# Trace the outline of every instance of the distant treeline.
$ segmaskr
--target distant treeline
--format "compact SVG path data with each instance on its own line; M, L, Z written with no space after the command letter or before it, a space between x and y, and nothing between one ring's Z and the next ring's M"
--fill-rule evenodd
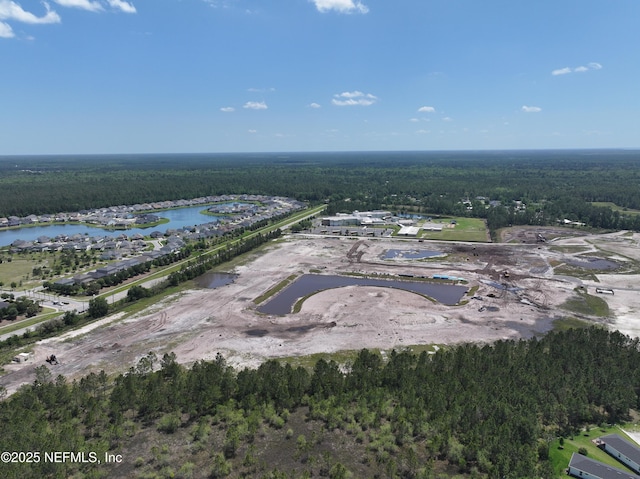
M582 222L591 227L640 230L640 216L591 205L591 202L612 202L622 208L640 209L640 152L620 150L576 151L418 152L326 153L302 153L251 155L247 154L153 155L124 155L85 157L0 157L0 216L38 214L213 195L245 193L290 196L313 203L330 201L329 212L386 208L444 215L473 216L485 218L492 229L512 224L554 224L559 218ZM502 206L487 208L481 199L499 201ZM527 207L519 212L513 206L513 201L522 201Z
M540 340L500 341L488 346L467 344L439 350L435 354L392 352L385 361L378 353L363 350L346 369L332 361L318 360L310 370L271 360L254 369L234 370L220 356L214 361L198 361L189 369L179 365L172 353L158 360L152 352L115 380L100 372L71 383L43 365L36 368L37 380L0 403L0 451L95 451L125 454L129 469L107 470L118 465L66 463L3 464L3 478L71 477L80 469L88 477L138 477L149 469L132 470L130 451L149 438L149 428L168 434L191 431L187 439L173 441L161 459L142 461L136 468L149 463L156 473L145 477L350 477L354 477L437 478L434 464L445 463L456 472L478 478L553 478L549 456L550 441L574 435L584 426L625 421L640 402L640 340L597 327L549 334ZM319 422L326 433L336 434L351 449L340 461L316 450L308 429ZM290 442L285 457L271 456L268 448L252 446L272 428L286 430ZM305 421L288 419L301 410ZM268 464L268 474L257 469L259 463ZM177 473L185 469L188 461L191 475Z

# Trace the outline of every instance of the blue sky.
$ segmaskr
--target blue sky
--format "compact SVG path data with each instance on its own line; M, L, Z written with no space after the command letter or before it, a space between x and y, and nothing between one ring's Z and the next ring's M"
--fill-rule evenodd
M47 0L0 0L0 155L21 154L288 151L580 148L640 148L640 0L540 0L536 1L480 0Z

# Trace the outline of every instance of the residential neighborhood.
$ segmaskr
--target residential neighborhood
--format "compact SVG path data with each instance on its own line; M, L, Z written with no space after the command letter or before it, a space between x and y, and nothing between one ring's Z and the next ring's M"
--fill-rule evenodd
M169 228L164 231L152 230L145 237L140 233L126 235L126 230L116 236L79 234L50 236L39 236L33 240L14 240L9 247L9 252L14 254L37 252L71 251L76 252L94 252L102 265L91 271L84 271L73 276L66 276L50 283L50 287L58 291L64 291L72 287L84 287L94 282L133 268L140 269L158 259L176 254L188 243L218 237L240 228L249 228L258 223L304 208L305 204L290 198L255 195L224 195L198 198L189 200L166 201L155 203L112 207L74 213L64 213L48 216L31 215L24 218L11 218L11 223L19 222L23 225L39 223L79 222L107 227L114 225L137 224L141 217L148 221L156 222L160 219L162 210L202 205L210 205L205 211L217 217L213 221L187 227Z
M160 221L159 211L201 205L218 204L210 208L212 213L231 214L243 213L248 217L261 216L268 217L297 209L304 205L299 201L289 198L260 195L229 195L209 196L190 199L170 200L158 202L115 206L75 212L62 212L54 214L38 215L33 214L23 217L12 216L6 217L0 217L0 228L16 227L52 223L83 223L111 229L125 229L134 225L148 224ZM229 202L249 202L254 204L236 206L225 204Z

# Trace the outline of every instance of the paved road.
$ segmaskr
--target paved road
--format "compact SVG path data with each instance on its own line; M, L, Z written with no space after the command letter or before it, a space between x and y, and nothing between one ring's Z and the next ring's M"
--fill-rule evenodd
M61 313L68 311L75 311L81 313L88 309L90 298L85 299L81 299L70 297L63 297L44 291L44 287L40 286L33 289L24 291L6 291L0 290L0 293L5 292L15 295L14 297L26 296L30 298L39 300L42 305ZM128 287L113 293L106 293L99 295L107 299L109 305L126 297L128 293ZM0 342L14 335L22 335L28 330L34 330L41 323L37 323L30 326L18 329L8 333L2 334L2 329L0 329ZM290 221L285 222L278 227L283 230L290 228L292 225L317 214L316 207L311 212L301 217L297 217ZM167 275L161 277L145 281L135 281L129 286L136 285L140 285L144 287L149 288L165 280ZM154 249L161 247L160 241L154 241ZM264 229L261 229L250 234L249 237L257 234ZM222 248L222 246L212 249L211 253ZM192 259L188 258L182 261L186 263ZM175 264L170 266L175 268Z
M81 313L88 309L88 304L90 299L76 299L68 297L60 297L36 290L31 290L22 292L13 292L15 297L24 296L40 300L41 304L46 307L62 313L66 311L75 311ZM0 334L0 341L5 340L14 335L22 335L28 330L34 330L41 323L39 323L3 334ZM128 293L128 289L112 294L108 294L102 295L110 304L126 297ZM164 277L141 282L136 284L149 288L164 280ZM49 319L41 321L43 322L48 321Z

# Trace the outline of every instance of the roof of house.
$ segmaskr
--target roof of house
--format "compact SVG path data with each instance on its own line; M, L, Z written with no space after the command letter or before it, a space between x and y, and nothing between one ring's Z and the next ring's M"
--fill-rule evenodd
M625 471L591 459L578 453L573 453L570 461L569 466L589 474L592 476L604 479L640 479L640 477L630 472Z
M610 434L605 436L601 436L599 440L616 450L638 464L640 464L640 448L636 445L628 441L620 436L616 434Z

